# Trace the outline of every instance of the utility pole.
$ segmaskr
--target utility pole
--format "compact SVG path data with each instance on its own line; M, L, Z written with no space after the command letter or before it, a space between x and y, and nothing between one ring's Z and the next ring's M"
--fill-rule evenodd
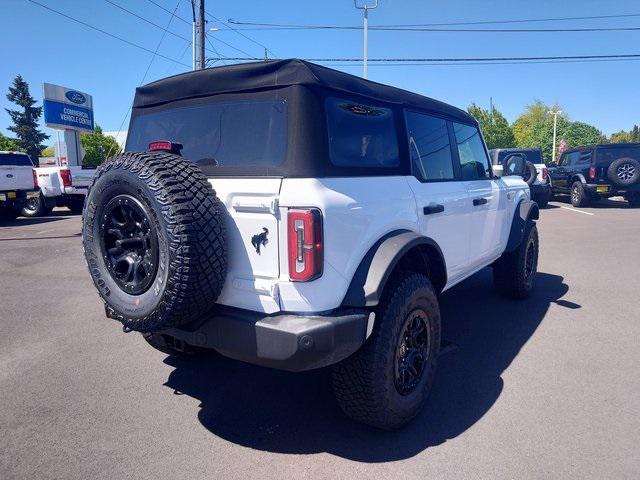
M192 71L196 71L196 29L197 27L195 9L195 0L191 0L192 12L192 40L191 44L192 48Z
M377 8L378 4L378 0L375 0L374 4L371 6L365 3L359 7L358 0L354 0L354 7L364 11L364 40L363 63L363 78L368 79L368 10Z
M200 69L205 69L205 27L206 29L205 20L205 0L199 0L199 47L200 65Z
M553 142L552 161L555 165L556 153L556 143L557 121L557 116L563 113L562 112L561 110L549 110L551 111L546 112L554 116L553 133Z

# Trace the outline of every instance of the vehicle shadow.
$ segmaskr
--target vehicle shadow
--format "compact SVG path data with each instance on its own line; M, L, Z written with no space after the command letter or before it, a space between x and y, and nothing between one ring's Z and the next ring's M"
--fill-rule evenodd
M630 208L628 202L621 197L614 197L612 198L601 198L590 202L587 208ZM565 204L571 207L571 200L569 195L556 195L553 200L555 202Z
M502 375L543 320L552 302L567 308L581 308L576 304L560 299L569 289L560 276L539 272L534 295L525 301L515 301L502 298L493 291L490 270L486 269L443 295L442 300L444 350L433 391L423 412L404 429L393 432L380 431L351 421L342 414L332 396L329 369L294 374L248 365L214 355L204 360L169 357L164 362L175 368L165 384L177 394L187 395L200 400L199 421L212 433L227 440L250 448L274 452L301 454L325 452L360 462L387 462L411 457L427 448L438 445L463 433L487 413L500 395L504 386Z
M34 225L48 223L57 221L62 220L69 216L55 215L52 214L52 216L40 217L19 217L14 220L0 220L0 227L14 227L21 226Z

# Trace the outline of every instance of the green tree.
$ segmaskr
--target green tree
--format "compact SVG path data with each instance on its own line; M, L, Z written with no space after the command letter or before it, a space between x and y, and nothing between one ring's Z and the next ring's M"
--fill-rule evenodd
M553 116L547 113L551 110L563 109L558 105L549 106L538 99L526 107L525 111L513 124L513 130L517 146L523 148L533 148L538 147L542 149L544 161L548 163L552 160L553 146ZM557 117L556 149L563 139L569 148L604 142L607 138L597 128L583 122L571 121L565 112Z
M41 151L40 156L43 157L54 157L55 155L55 150L53 146L48 146Z
M498 148L507 148L515 146L515 140L513 132L507 120L497 109L493 108L493 112L482 108L473 103L466 110L478 121L489 149Z
M640 142L640 129L638 125L634 125L630 131L621 130L618 132L612 134L609 139L609 142L614 143L625 143Z
M36 102L29 92L29 87L26 81L18 74L9 88L7 99L19 106L22 110L17 110L5 109L11 118L13 125L7 128L16 134L16 138L15 142L20 149L30 155L31 159L37 164L41 150L46 147L41 142L50 137L38 129L38 122L42 113L42 107L35 107Z
M83 159L83 164L97 166L103 163L106 159L107 154L114 155L120 153L121 149L114 137L104 135L100 126L96 125L94 132L90 133L85 133L81 135L80 140L82 146L85 151L85 155Z
M19 150L18 146L15 141L14 139L7 137L1 133L0 134L0 150L9 151L15 151Z

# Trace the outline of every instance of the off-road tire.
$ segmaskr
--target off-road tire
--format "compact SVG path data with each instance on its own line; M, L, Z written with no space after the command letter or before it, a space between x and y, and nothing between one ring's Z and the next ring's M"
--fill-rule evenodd
M614 184L621 187L626 187L640 182L640 161L633 158L623 157L612 162L607 169L607 178ZM624 178L620 176L624 174Z
M417 415L424 405L434 380L440 345L441 326L438 300L432 285L425 275L406 272L393 277L386 288L376 313L373 332L361 349L348 358L334 366L332 374L334 391L338 404L346 415L359 422L379 428L388 430L400 428ZM429 354L419 382L411 392L404 395L400 394L396 386L396 356L400 338L408 317L419 308L427 314L429 334Z
M82 224L83 248L92 279L106 306L107 315L122 322L125 327L142 332L151 332L178 326L201 317L210 311L224 284L227 265L227 249L224 222L224 208L202 171L193 163L177 155L164 152L132 153L128 152L111 158L99 167L86 199ZM157 248L157 259L154 272L150 279L143 277L142 282L152 282L149 287L137 294L129 294L118 284L104 244L104 233L108 203L122 197L129 198L148 214L145 223Z
M524 232L523 239L518 248L513 251L504 253L493 265L493 273L494 285L499 292L504 295L513 298L521 299L529 296L533 288L537 271L537 266L539 246L538 232L535 222L528 222ZM527 255L533 255L533 270L529 272L527 269Z
M193 357L203 355L206 351L205 349L187 344L179 341L173 337L158 333L143 333L142 335L145 341L156 350L166 354L178 357Z
M525 167L527 171L523 177L523 180L530 186L534 184L537 178L537 172L535 166L532 162L526 160Z
M640 207L640 193L633 193L628 196L627 197L626 199L630 207L635 208L636 208Z
M50 214L52 210L52 207L47 207L43 196L40 192L40 195L30 200L34 200L33 209L26 205L22 210L21 215L28 218L46 216Z
M570 194L571 204L575 207L588 207L590 200L585 191L583 185L580 181L575 181L572 185Z
M544 209L547 208L547 207L552 195L549 193L550 194L546 194L538 196L535 200L537 204L540 209Z

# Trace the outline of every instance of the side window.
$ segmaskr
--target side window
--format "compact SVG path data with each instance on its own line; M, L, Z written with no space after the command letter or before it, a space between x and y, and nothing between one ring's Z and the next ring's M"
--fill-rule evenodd
M415 112L408 111L405 113L412 170L418 179L423 181L444 180L454 180L454 174L451 148L446 120Z
M486 153L479 130L475 127L457 123L453 123L461 170L461 175L463 180L472 180L487 179L491 177L489 165Z
M590 163L591 161L592 156L592 152L590 151L584 151L579 153L578 163L583 164Z
M570 166L576 164L579 160L580 156L580 152L569 152L571 153L567 153L563 154L563 156L561 160L561 165L564 166Z
M345 167L379 167L386 168L399 166L400 162L397 133L393 111L389 108L360 104L351 100L329 97L326 101L330 159L333 165Z

